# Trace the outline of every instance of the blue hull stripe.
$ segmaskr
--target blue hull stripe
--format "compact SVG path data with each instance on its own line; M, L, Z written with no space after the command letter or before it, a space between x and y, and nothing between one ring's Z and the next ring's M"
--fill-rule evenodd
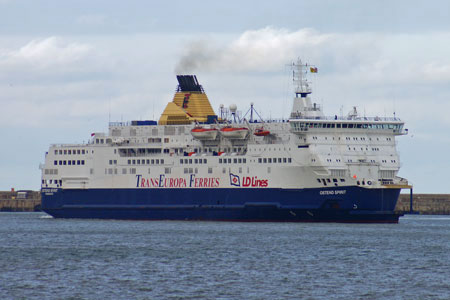
M52 193L42 191L42 204L43 210L56 217L80 218L137 219L160 220L222 220L245 221L325 221L348 222L398 222L399 215L393 212L401 189L366 189L358 187L339 187L326 189L278 189L244 188L220 189L70 189L54 189Z

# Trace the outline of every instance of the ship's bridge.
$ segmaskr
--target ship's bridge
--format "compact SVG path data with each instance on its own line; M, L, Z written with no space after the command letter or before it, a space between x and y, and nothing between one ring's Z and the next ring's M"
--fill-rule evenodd
M292 133L299 133L301 134L311 130L317 130L324 129L328 130L332 129L343 130L380 130L398 135L404 135L408 133L408 129L403 129L404 122L395 117L390 118L386 117L370 117L352 118L335 116L333 117L328 117L306 118L308 117L291 118L289 121Z

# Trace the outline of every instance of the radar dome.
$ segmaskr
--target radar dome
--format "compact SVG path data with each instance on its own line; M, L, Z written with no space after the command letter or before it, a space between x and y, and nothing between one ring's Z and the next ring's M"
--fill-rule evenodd
M236 104L232 104L229 106L229 110L233 113L235 113L237 109L237 105Z

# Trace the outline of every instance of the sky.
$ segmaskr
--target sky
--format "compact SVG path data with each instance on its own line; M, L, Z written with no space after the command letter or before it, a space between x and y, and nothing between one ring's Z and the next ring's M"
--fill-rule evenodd
M280 118L289 116L293 93L291 72L287 65L299 58L319 68L312 78L313 100L322 105L326 115L346 113L355 105L363 116L396 116L405 121L410 134L396 138L402 166L399 175L408 179L414 186L414 193L450 193L447 179L450 168L450 20L448 16L450 1L361 1L357 0L275 1L170 1L0 0L0 190L40 189L40 166L51 144L87 142L92 132L107 132L109 121L120 121L158 119L166 104L171 101L177 84L175 74L196 74L216 111L220 105L238 104L238 110L245 113L252 102L263 118Z

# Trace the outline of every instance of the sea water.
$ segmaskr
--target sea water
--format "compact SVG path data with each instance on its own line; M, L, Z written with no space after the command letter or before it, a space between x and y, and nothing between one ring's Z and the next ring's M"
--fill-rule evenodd
M269 223L154 221L79 220L69 219L54 219L43 213L0 213L0 299L450 299L450 217L409 215L401 218L399 224Z

